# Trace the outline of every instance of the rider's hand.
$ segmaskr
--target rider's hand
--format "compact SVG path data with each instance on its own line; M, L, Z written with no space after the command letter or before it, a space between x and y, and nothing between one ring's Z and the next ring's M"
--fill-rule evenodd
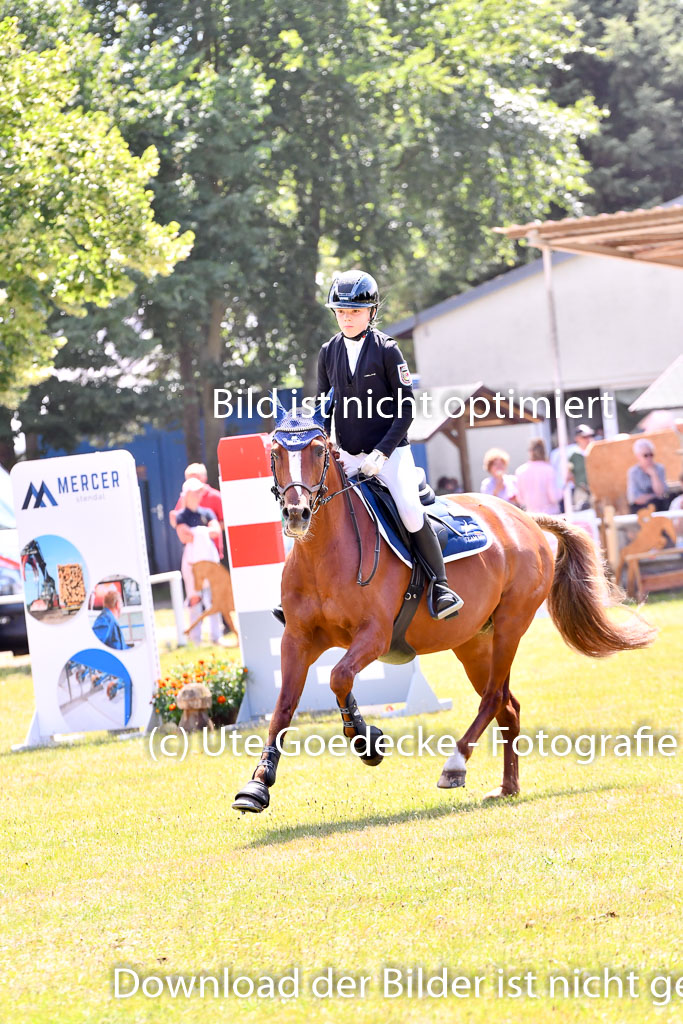
M361 465L360 472L367 477L373 477L380 473L387 459L383 453L376 449L371 452Z

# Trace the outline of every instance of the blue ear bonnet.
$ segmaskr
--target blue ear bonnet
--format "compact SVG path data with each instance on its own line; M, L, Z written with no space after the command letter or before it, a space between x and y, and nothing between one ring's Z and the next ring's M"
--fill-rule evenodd
M272 436L275 441L289 451L301 451L310 444L314 438L321 436L326 437L325 418L328 409L331 405L332 391L325 402L321 403L316 409L312 417L300 415L294 411L287 412L278 400L277 405L277 412L276 427Z

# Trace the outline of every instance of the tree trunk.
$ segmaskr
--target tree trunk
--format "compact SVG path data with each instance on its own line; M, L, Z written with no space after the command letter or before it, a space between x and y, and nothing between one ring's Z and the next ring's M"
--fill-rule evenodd
M321 232L322 193L320 182L315 178L307 191L301 190L298 197L301 216L303 220L299 253L297 259L297 271L301 279L301 317L299 335L302 341L303 355L303 376L304 390L307 395L315 395L317 386L317 362L320 345L327 339L323 337L321 311L317 295L316 278L319 262L319 247Z
M12 468L16 461L14 449L14 440L11 425L12 414L10 410L0 406L0 465L8 471Z
M195 372L194 352L192 344L187 338L181 340L179 351L179 362L181 379L183 387L182 400L182 422L188 463L195 462L202 462L202 451L200 417L200 397Z
M25 454L26 460L34 460L39 459L41 455L40 450L40 436L37 431L26 431L25 436L26 449Z
M207 467L209 483L213 486L218 486L219 478L217 452L218 443L224 432L224 420L215 418L213 395L214 389L221 376L221 371L223 342L221 330L221 325L225 310L225 305L222 299L215 298L212 302L205 346L200 355L201 379L201 398L204 427L205 451L205 462Z

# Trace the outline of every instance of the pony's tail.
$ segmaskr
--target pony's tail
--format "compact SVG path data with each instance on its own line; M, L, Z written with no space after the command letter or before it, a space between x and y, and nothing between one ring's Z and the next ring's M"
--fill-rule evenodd
M619 626L611 621L604 611L605 597L613 604L621 604L621 592L610 586L592 540L585 531L554 517L537 514L532 517L541 528L554 534L559 542L552 585L547 601L550 616L566 643L578 652L596 658L605 657L619 651L642 648L651 644L657 634L655 629L635 615L629 623Z

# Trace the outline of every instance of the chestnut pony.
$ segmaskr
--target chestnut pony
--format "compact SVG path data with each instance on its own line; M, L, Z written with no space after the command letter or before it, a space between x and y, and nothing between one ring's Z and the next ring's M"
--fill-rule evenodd
M286 622L281 647L282 686L269 728L268 741L251 781L236 795L234 809L259 812L269 805L269 788L274 784L279 756L276 738L289 726L300 699L309 667L325 650L336 646L347 651L331 672L330 685L342 714L344 732L365 764L378 764L382 758L379 728L365 724L352 693L355 676L389 649L393 623L403 602L411 573L382 539L376 571L368 585L358 585L372 573L376 544L376 527L347 480L331 443L321 428L302 450L292 451L277 442L277 429L271 446L275 490L282 507L286 531L296 542L286 561L282 578L282 604ZM597 658L651 644L655 631L636 618L621 627L609 621L602 606L609 587L589 534L555 517L528 514L496 497L458 493L457 504L484 522L494 538L487 550L447 565L449 582L465 601L459 615L438 621L430 616L424 595L405 636L419 655L452 649L480 698L478 713L444 766L437 786L447 788L464 785L466 761L492 719L507 730L502 784L487 795L491 798L518 794L518 757L511 746L520 729L520 703L510 690L510 671L520 641L546 597L551 618L567 644L583 654ZM557 536L558 550L554 559L543 529ZM321 427L317 417L307 425Z

